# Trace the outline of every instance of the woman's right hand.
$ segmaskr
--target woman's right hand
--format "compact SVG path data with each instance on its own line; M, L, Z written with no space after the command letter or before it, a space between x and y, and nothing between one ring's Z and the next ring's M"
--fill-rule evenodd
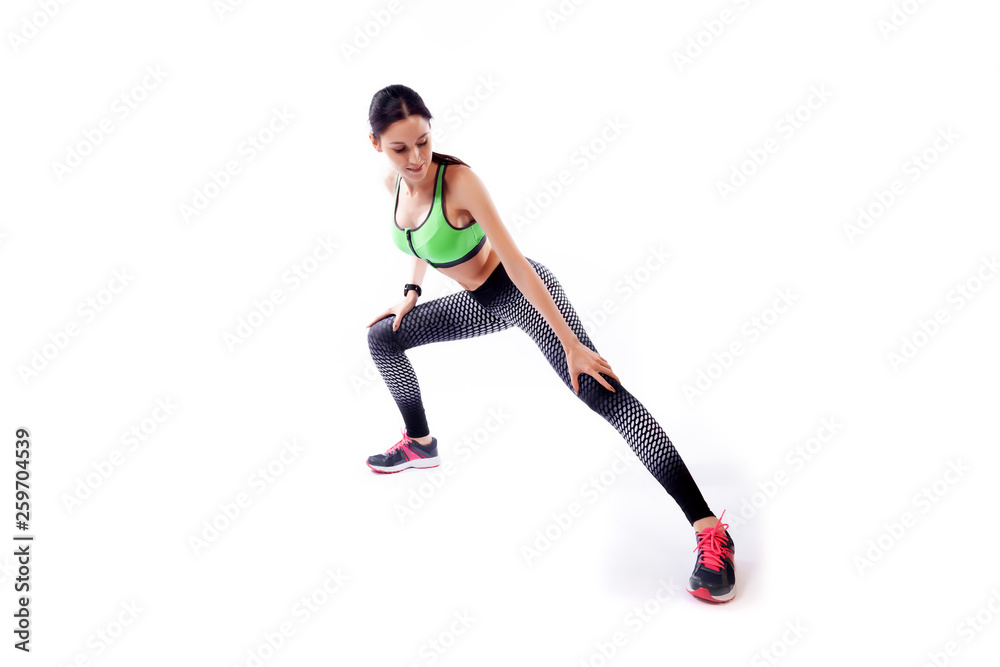
M402 317L412 309L416 303L417 299L416 291L411 290L407 292L407 296L401 301L385 310L370 322L365 328L369 328L378 321L389 315L394 315L393 326L392 324L393 331L398 330Z

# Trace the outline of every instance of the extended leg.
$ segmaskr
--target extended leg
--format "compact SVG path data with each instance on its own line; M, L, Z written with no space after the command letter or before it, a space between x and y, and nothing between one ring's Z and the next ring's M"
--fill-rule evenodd
M607 420L623 437L649 471L675 500L691 524L712 514L695 482L679 454L660 425L641 402L612 377L602 375L617 391L610 392L588 374L581 374L578 380L580 391L578 395L589 407ZM572 387L562 345L555 333L544 318L518 290L510 299L499 299L488 308L502 319L511 321L529 334L568 388ZM582 343L592 350L596 349L583 327L578 316L558 281L548 268L533 260L528 260L542 279L567 322Z
M513 325L490 313L472 298L466 290L417 304L403 316L399 328L395 331L391 330L394 316L390 315L378 321L370 327L368 334L369 347L373 360L402 415L408 436L412 438L422 438L430 433L423 406L418 381L405 351L414 347L431 343L463 339L504 330Z

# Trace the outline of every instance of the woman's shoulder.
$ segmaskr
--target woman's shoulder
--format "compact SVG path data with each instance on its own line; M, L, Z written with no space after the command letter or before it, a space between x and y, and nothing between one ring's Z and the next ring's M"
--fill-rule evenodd
M453 189L455 185L461 187L463 183L468 183L472 180L479 180L473 169L466 164L454 163L447 163L443 173L445 185Z
M385 175L384 180L384 184L390 194L395 195L395 185L398 173L395 169L390 169Z

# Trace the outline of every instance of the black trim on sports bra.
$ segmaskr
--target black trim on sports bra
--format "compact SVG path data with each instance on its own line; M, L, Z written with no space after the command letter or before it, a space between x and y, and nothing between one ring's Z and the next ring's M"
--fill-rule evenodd
M399 229L405 231L408 229L415 231L424 225L430 217L433 211L437 189L438 177L443 171L440 164L432 162L430 163L437 165L436 169L434 189L432 191L432 200L431 205L423 221L418 226L411 228L404 228L398 225L396 218L396 214L398 207L398 199L401 174L397 174L397 180L396 195L393 216L394 225ZM442 189L442 201L443 199L443 187Z
M444 181L442 185L442 202L441 200L442 215L449 226L458 231L464 230L473 225L479 223L475 220L471 221L468 226L461 228L457 227L451 223L447 216L445 201L446 195L446 182L445 175L447 170L448 164L445 164L444 170L442 174L442 178Z
M462 263L470 259L477 254L480 249L485 243L487 237L484 235L479 241L475 247L473 248L462 257L457 260L444 263L436 264L426 260L433 268L445 268L454 266Z

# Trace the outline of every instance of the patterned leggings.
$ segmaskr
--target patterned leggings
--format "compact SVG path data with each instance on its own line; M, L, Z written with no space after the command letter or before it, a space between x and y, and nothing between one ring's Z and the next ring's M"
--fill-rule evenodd
M408 436L418 438L429 434L417 378L405 353L408 349L431 343L463 339L501 331L516 326L529 335L567 387L572 391L564 350L556 334L545 319L512 282L501 264L477 290L455 293L417 304L403 316L397 331L392 330L393 316L389 315L371 326L368 335L369 346L374 362L401 412ZM601 374L616 391L610 392L587 373L579 375L579 399L604 418L620 433L648 470L674 499L691 524L712 514L683 460L660 425L642 404L614 378ZM526 258L542 280L569 326L583 344L596 351L576 312L553 273L537 261Z

